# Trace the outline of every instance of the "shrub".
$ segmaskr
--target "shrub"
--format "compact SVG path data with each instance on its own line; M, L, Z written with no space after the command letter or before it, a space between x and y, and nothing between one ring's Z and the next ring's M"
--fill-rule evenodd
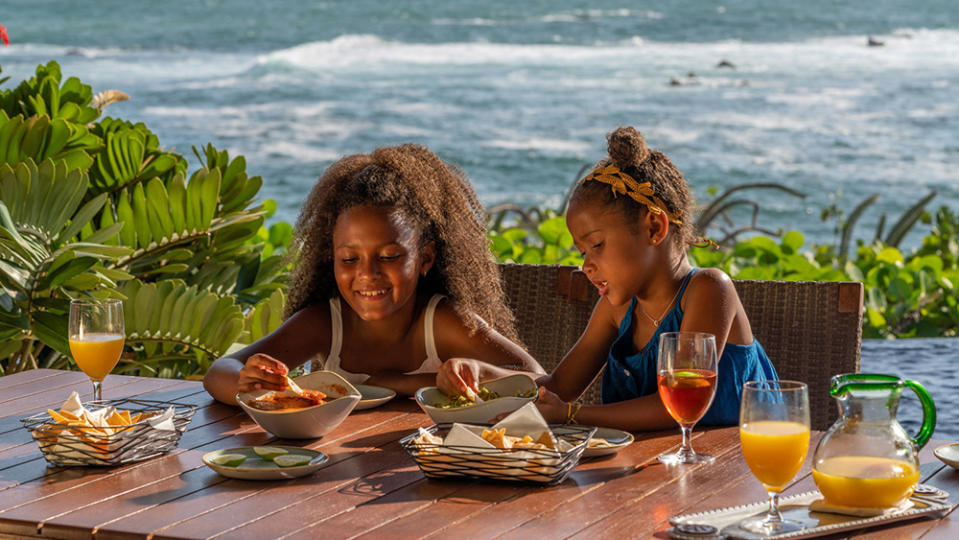
M186 377L204 374L210 362L237 342L250 342L279 325L284 299L283 279L286 269L281 247L288 241L288 225L264 229L264 219L275 205L253 203L263 179L247 175L244 157L232 157L210 145L194 151L202 166L188 175L186 158L161 147L157 136L143 124L102 116L104 107L127 96L112 90L94 96L91 88L73 77L63 82L59 66L52 61L37 68L35 76L12 89L0 91L0 374L38 367L73 367L66 338L69 300L87 296L124 298L126 347L117 371L129 374Z

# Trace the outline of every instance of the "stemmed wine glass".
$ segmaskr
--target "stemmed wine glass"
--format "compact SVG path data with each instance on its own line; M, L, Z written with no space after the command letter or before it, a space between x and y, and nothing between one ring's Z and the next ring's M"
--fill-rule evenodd
M711 455L696 453L690 445L691 430L707 411L715 396L718 366L715 338L713 334L692 332L667 332L660 335L657 366L658 391L664 405L671 416L679 423L682 434L682 445L676 452L659 454L658 459L667 465L706 463L712 462L715 458Z
M94 387L94 401L102 400L102 382L117 364L123 348L124 340L124 322L122 301L118 299L84 299L71 301L69 317L69 345L73 358L82 371L90 377Z
M782 518L778 504L779 494L794 477L803 465L808 449L810 433L810 419L807 384L795 381L749 381L744 386L740 414L740 436L743 455L754 476L763 484L769 495L769 507L767 512L747 519L738 525L742 529L767 536L801 530L804 525Z

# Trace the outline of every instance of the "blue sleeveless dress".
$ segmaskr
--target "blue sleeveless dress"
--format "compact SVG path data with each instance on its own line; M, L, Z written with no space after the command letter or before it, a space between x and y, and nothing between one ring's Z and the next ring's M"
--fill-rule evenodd
M683 316L681 301L686 287L697 269L693 268L685 279L677 296L676 305L664 318L647 344L638 352L633 352L632 328L633 316L637 301L634 296L620 325L618 336L611 345L603 378L602 403L613 403L657 393L657 361L659 337L662 332L679 332ZM719 359L717 389L713 403L699 423L709 425L738 425L742 389L745 382L752 380L778 380L775 368L756 339L749 345L726 344Z

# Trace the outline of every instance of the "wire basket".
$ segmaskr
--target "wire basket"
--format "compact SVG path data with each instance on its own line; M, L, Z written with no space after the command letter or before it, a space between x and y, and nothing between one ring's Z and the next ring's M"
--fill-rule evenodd
M564 453L543 449L504 450L497 448L419 443L414 440L421 435L417 431L398 441L428 478L442 478L463 477L550 485L562 482L577 464L596 428L591 426L569 425L549 425L555 437L571 444L572 448ZM424 428L429 433L444 438L453 424L445 423Z
M90 426L70 425L54 422L48 413L39 413L20 420L25 428L30 431L48 463L54 466L114 466L148 459L166 452L176 446L196 410L195 406L186 403L155 401L128 398L88 402L83 406L95 409L112 406L119 410L128 410L131 414L142 413L151 415L132 424L108 428L110 432ZM175 412L171 419L174 426L173 430L157 430L149 424L154 416L161 414L172 406Z

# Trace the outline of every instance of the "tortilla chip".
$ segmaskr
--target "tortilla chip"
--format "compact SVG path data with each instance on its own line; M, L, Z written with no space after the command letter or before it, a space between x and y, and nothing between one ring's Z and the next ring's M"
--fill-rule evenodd
M539 437L536 442L543 445L547 448L552 450L556 449L555 443L555 439L550 431L543 431Z
M510 440L505 436L505 428L501 428L496 430L490 430L484 429L481 436L485 440L496 447L505 450L510 449L512 445Z
M51 409L48 409L48 413L54 421L59 424L66 424L77 419L74 415L70 414L69 417Z

